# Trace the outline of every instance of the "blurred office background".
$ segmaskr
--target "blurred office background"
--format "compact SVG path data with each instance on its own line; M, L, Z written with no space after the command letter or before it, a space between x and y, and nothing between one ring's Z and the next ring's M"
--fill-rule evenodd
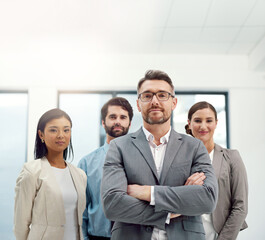
M127 98L134 107L134 117L131 132L141 127L141 117L136 108L136 85L147 69L158 69L167 72L173 81L178 99L178 106L174 112L172 124L177 131L183 133L189 107L195 102L205 100L210 102L217 108L219 121L214 140L224 146L238 149L247 169L249 184L249 213L247 217L249 228L239 234L238 240L265 239L264 223L265 201L263 174L265 167L264 149L265 119L265 1L261 0L70 0L66 1L52 0L43 1L29 0L0 0L0 212L0 239L13 240L12 228L15 180L24 162L33 160L33 155L37 121L44 112L52 108L59 107L68 112L73 121L73 140L75 155L72 163L77 164L80 158L100 146L104 141L104 131L100 124L100 108L111 96L122 96Z

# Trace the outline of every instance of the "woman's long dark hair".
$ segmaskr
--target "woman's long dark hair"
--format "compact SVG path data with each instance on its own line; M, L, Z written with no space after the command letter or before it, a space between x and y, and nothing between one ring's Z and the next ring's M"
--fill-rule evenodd
M45 143L42 143L42 142L38 134L38 130L41 130L39 131L44 132L45 127L48 122L54 119L58 119L62 117L64 117L69 121L72 128L72 123L71 119L67 113L57 108L54 109L52 109L44 113L39 120L37 127L35 142L34 155L34 159L38 159L43 157L46 156L46 155L48 151ZM73 157L73 149L71 140L70 138L70 142L67 148L64 150L63 155L64 160L65 160L72 155Z

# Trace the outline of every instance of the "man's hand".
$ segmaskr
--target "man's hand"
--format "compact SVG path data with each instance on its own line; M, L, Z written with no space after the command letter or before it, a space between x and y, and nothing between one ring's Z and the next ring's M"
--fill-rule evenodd
M185 184L186 185L203 185L204 183L204 179L205 181L206 177L203 172L199 173L197 172L195 173L188 178Z
M140 185L135 184L131 185L128 185L127 190L128 195L129 195L140 200L142 200L150 202L151 200L151 186L145 186L147 185L142 186Z
M195 173L188 178L185 184L186 185L203 185L204 182L202 181L206 179L206 177L203 172L199 173L197 173L199 172ZM171 219L181 216L181 214L171 213L170 218Z
M181 214L179 214L173 213L175 214L171 213L170 215L170 219L171 219L181 216Z
M129 195L140 200L143 200L149 202L151 201L151 186L143 185L143 186L135 184L133 184L127 186L127 191L128 195ZM199 173L197 173L199 172L195 173L188 178L185 184L186 185L203 185L204 181L206 178L206 177L203 172ZM171 214L170 219L175 218L181 215L179 214Z

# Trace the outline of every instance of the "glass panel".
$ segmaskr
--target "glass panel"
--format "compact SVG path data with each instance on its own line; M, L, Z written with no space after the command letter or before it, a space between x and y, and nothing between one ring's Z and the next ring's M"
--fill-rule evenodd
M176 94L178 101L176 109L174 110L173 119L173 125L174 129L180 133L185 133L185 125L187 124L188 112L191 106L197 102L202 101L206 101L212 104L215 108L217 112L218 122L217 128L216 128L214 136L214 141L218 144L226 148L227 146L227 138L226 134L227 130L226 119L225 96L224 94Z
M16 179L26 159L27 123L27 107L28 101L26 93L0 93L0 154L1 158L0 165L0 210L1 214L0 221L0 239L15 239L13 232L13 220L14 198L14 191Z
M85 93L79 94L64 93L60 94L59 103L60 108L66 111L70 116L73 122L73 129L72 138L74 150L74 158L73 163L77 165L80 159L85 155L91 152L100 146L105 143L105 131L101 124L100 113L101 108L112 96L112 94L98 93ZM181 133L185 133L185 129L184 127L187 122L187 113L190 107L196 102L204 100L209 102L214 105L218 113L218 127L215 133L215 142L226 148L226 123L225 100L225 94L177 94L178 100L178 104L173 114L173 128ZM129 101L133 108L134 114L131 127L129 132L136 132L142 125L142 118L136 106L137 94L135 93L117 93L117 96L126 98Z
M101 108L112 96L111 94L100 94L89 93L85 94L60 94L59 99L59 107L68 113L72 120L73 125L72 130L72 141L74 152L74 158L72 162L75 165L77 165L81 158L94 150L100 146L106 140L101 138L106 135L101 133L105 133L104 129L101 124L101 116L100 112Z

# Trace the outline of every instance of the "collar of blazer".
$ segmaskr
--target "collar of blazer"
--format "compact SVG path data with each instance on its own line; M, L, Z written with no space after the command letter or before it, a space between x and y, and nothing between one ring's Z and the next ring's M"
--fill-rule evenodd
M131 133L132 142L141 153L143 157L146 161L147 163L150 167L158 182L162 185L164 184L167 174L174 159L182 143L182 136L172 129L171 130L169 140L167 144L166 152L164 158L163 166L162 171L160 176L160 180L158 177L156 168L155 164L150 148L149 144L143 131L141 127L139 130L132 134Z
M58 184L52 168L49 162L45 156L41 160L41 166L42 166L41 170L40 179L45 179L45 180L49 186L53 188L53 192L57 193L61 192L60 187ZM65 224L65 213L64 204L62 196L62 194L55 194L51 196L47 194L47 204L52 204L56 210L60 213L56 218L57 219L61 219L57 221L61 222L58 224ZM67 166L69 169L78 197L78 201L81 201L80 197L84 194L78 183L82 183L82 178L80 174L75 167L66 161ZM82 215L83 211L82 206L82 204L78 204L78 212L77 210L79 226L80 225L82 225L82 219L79 215L83 216ZM57 222L54 217L54 219L50 221L55 221Z
M82 218L84 209L82 208L82 204L79 204L80 201L81 203L81 196L85 194L84 193L81 187L80 187L82 183L82 177L80 172L78 172L76 168L71 164L66 162L66 163L69 168L69 170L73 180L73 183L75 187L77 193L78 199L77 209L78 219L79 225L82 226ZM82 171L81 169L80 171Z
M223 157L224 153L223 152L223 148L217 144L215 144L214 150L213 161L212 163L217 180L218 179L220 175L220 172L222 164L224 159Z
M46 196L47 205L52 204L53 208L60 214L56 214L56 217L51 218L53 219L48 219L48 222L54 222L54 224L65 224L65 212L63 199L62 194L54 194L51 196L47 193ZM43 157L41 160L41 170L40 179L45 179L46 183L53 189L53 192L60 193L61 191L60 187L53 172L52 168L47 158ZM81 183L82 181L80 173L77 170L72 164L65 162L66 163L72 177L75 188L77 193L78 199L78 212L77 210L78 218L78 222L81 227L82 223L82 215L83 213L82 204L79 204L79 201L81 201L80 197L84 194L78 183Z

